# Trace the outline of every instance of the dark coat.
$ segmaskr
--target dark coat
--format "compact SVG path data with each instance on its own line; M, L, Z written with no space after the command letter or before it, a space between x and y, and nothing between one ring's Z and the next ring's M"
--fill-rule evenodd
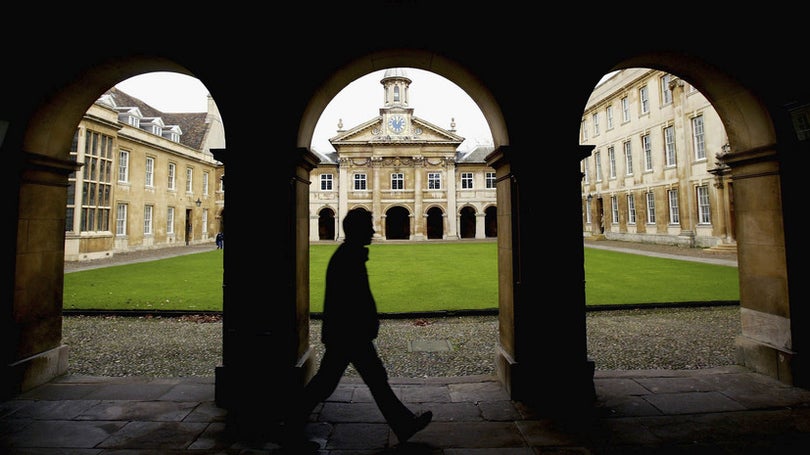
M323 344L340 343L366 342L377 337L379 328L379 321L376 304L370 288L366 264L368 257L368 249L363 245L344 242L336 250L331 257L327 268L324 307L321 336Z

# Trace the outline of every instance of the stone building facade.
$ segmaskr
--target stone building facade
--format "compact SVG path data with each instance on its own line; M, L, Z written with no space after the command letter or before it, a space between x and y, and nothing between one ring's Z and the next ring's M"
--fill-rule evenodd
M457 151L464 139L456 134L454 124L447 130L414 115L414 108L409 105L410 79L403 68L386 70L381 82L384 92L384 103L377 116L346 131L339 123L337 135L329 139L336 152L319 155L320 161L310 174L310 241L340 240L343 236L339 221L348 210L360 206L372 212L376 238L388 240L477 239L497 237L495 171L485 163L486 156L493 151L493 147L480 146L468 152Z
M212 150L224 148L224 130L217 107L209 95L207 113L163 113L113 87L101 96L88 110L77 127L69 154L77 163L76 169L69 174L65 235L65 261L80 261L97 259L128 251L212 242L217 233L223 230L224 192L224 166L214 158Z
M651 69L631 68L618 71L596 87L584 111L580 132L580 143L594 147L589 157L582 160L582 194L584 235L617 240L696 247L733 248L736 243L734 232L733 184L729 170L720 160L729 151L728 138L720 117L705 96L688 83L668 73Z

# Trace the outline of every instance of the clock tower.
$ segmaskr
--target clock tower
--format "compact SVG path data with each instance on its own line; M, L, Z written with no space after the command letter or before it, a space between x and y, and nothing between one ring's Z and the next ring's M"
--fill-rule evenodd
M409 86L412 81L407 76L403 68L393 68L386 71L381 82L384 89L384 107L379 110L382 117L384 134L394 137L408 136L412 135L411 124L413 109L409 107Z

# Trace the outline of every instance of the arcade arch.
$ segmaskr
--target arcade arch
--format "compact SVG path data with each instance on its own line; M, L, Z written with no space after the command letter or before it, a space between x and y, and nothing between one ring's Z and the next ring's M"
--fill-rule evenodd
M329 207L325 207L318 212L318 238L323 241L328 240L336 240L336 223L337 223L335 211Z
M410 214L407 209L401 206L394 206L387 209L384 216L385 223L384 232L384 238L387 240L406 240L410 239L411 231L411 223Z
M426 214L427 218L427 239L444 239L444 213L440 207L435 206L428 209Z

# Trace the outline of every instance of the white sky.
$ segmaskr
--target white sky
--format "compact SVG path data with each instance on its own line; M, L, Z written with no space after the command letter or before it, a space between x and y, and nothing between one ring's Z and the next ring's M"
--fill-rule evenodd
M410 88L410 107L414 109L415 116L446 129L450 129L451 118L455 119L457 134L465 138L460 148L464 151L471 150L478 144L492 144L491 134L481 111L467 94L452 82L431 72L407 67L406 73L412 81ZM327 153L335 150L327 140L336 135L338 120L342 119L344 129L348 130L379 115L379 109L383 103L383 88L380 82L385 71L381 70L357 79L339 92L326 108L315 128L312 147L320 153ZM121 82L116 87L163 112L206 112L208 90L200 81L192 77L176 73L159 72L140 75ZM226 126L228 119L223 119Z

